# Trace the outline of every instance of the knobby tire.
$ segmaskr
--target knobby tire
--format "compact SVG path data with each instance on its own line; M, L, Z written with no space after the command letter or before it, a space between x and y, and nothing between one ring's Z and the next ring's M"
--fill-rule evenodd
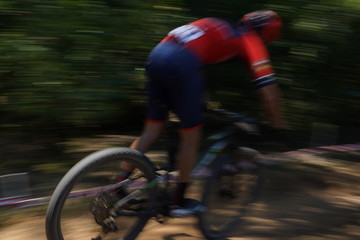
M235 159L234 152L237 152L237 147L231 147L226 149L223 153L220 153L211 166L212 175L204 181L202 201L207 210L199 214L199 227L204 236L209 240L222 240L227 239L231 232L239 228L241 219L250 203L254 202L257 198L263 182L263 166L255 162L253 158L245 157L242 159ZM239 166L248 164L250 169L239 169L231 173L223 167L230 162Z
M155 179L155 172L153 164L141 153L131 149L125 148L111 148L96 152L86 157L79 162L72 168L68 172L59 183L54 191L49 203L46 215L46 235L48 240L69 240L76 239L81 240L102 239L90 234L85 237L87 229L82 231L81 228L89 224L81 224L82 219L85 218L96 228L102 229L96 224L94 219L87 207L96 196L89 196L89 203L86 197L70 200L70 196L74 196L77 185L83 186L87 186L91 183L95 183L99 185L101 181L108 184L110 177L107 176L110 171L114 171L118 163L123 161L134 165L141 173L143 180L149 182ZM118 239L128 240L135 239L142 230L150 217L150 215L143 215L135 217L134 223L129 229L125 229L125 233L121 237L117 237L118 232L111 232L112 236L109 239ZM149 209L155 200L156 193L155 192L156 186L146 193L146 203L145 208ZM84 211L70 208L73 203L77 204L81 201L84 206ZM67 225L64 219L67 214L70 214L72 218L80 220L74 221ZM123 217L119 217L119 226L123 230L125 222L121 221ZM79 231L78 235L73 237L70 233L66 236L67 232L73 232ZM85 194L90 190L84 190ZM65 230L68 226L71 230ZM99 188L90 188L94 190ZM67 204L68 200L71 204ZM69 210L65 209L69 206Z

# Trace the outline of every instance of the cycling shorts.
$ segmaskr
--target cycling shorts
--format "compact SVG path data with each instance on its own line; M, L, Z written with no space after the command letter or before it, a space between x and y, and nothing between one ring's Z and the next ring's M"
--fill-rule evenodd
M158 44L149 55L146 66L146 70L148 78L148 98L147 117L149 121L157 121L161 122L166 120L170 110L177 115L181 122L181 128L185 130L195 128L203 124L202 109L203 78L200 71L201 65L199 60L190 50L178 43L171 41L166 41Z

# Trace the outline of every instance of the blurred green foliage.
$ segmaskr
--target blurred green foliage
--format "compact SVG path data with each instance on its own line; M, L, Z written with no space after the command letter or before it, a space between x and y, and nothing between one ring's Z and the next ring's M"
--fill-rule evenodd
M2 133L29 130L39 134L45 132L55 135L81 127L88 127L122 129L138 128L142 121L145 98L144 84L145 80L144 65L148 53L172 28L202 17L210 16L237 19L244 14L257 9L266 8L277 11L284 21L283 38L279 41L271 44L269 48L279 81L283 89L287 116L292 125L300 129L309 128L313 122L329 123L354 129L359 128L360 96L360 56L359 52L360 28L360 2L353 0L290 0L246 1L230 0L225 1L209 0L133 0L129 1L111 0L2 0L0 5L0 129ZM239 61L205 67L211 98L222 102L225 107L254 114L258 107L245 69L239 70Z

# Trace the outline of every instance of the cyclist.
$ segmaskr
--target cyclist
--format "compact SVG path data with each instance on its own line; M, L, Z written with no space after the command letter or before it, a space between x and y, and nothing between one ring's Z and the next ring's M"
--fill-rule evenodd
M252 81L259 94L265 113L270 124L274 128L286 128L281 112L279 89L276 84L273 71L265 44L279 38L282 24L280 17L274 12L269 10L260 10L244 15L237 23L217 18L204 18L179 27L169 32L167 36L153 49L148 58L146 68L148 79L148 104L147 117L142 135L132 143L130 147L144 153L159 138L165 127L168 111L174 112L179 118L181 122L181 129L179 129L180 140L178 152L176 158L177 169L180 173L178 185L173 201L174 205L184 209L184 193L188 184L190 174L197 159L197 153L200 141L203 122L202 109L203 78L200 71L201 66L224 61L234 57L238 57L245 60L252 75Z

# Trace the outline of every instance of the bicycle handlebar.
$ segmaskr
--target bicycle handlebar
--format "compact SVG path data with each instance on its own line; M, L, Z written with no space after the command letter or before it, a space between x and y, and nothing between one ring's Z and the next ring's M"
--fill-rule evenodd
M247 123L256 124L257 122L257 120L246 115L245 114L232 112L225 109L213 109L209 110L212 111L229 119L230 120L238 122L243 122Z
M232 112L225 109L222 109L219 108L215 109L209 109L209 111L213 112L233 122L233 125L245 131L246 132L253 134L260 134L259 126L259 122L257 120L246 115L245 114Z

